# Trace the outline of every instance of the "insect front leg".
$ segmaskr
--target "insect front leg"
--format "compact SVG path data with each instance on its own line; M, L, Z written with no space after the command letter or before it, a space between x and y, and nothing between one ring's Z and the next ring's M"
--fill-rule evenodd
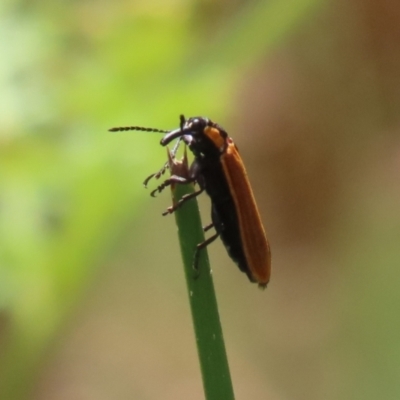
M144 180L143 184L147 189L148 182L154 177L155 179L159 179L166 171L170 166L169 167L170 162L168 160L159 171L150 175ZM182 141L182 138L179 138L175 144L171 152L169 153L172 160L175 158L177 152L180 145ZM181 122L182 124L182 120L181 118ZM181 116L181 117L185 118L182 116Z
M194 181L194 179L181 177L176 175L172 175L169 179L166 180L154 190L151 193L152 198L153 196L154 198L157 193L161 193L164 189L174 183L177 184L185 184L190 183Z
M182 206L186 202L202 193L205 189L203 178L200 172L200 167L199 163L195 160L192 164L189 171L189 178L185 178L177 176L173 176L169 179L175 178L179 179L175 182L181 184L195 182L199 184L200 189L190 194L185 195L175 204L169 207L162 215L167 215L172 213ZM164 184L168 181L167 180Z
M169 164L167 163L165 163L163 167L157 172L150 175L144 180L143 184L145 188L147 188L148 182L154 177L155 179L159 179L165 172L169 167Z

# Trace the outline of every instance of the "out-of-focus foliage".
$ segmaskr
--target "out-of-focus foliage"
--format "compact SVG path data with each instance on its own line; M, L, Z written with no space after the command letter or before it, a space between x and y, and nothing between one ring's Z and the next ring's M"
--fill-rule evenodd
M162 128L173 128L178 122L178 113L212 115L218 118L229 113L231 87L240 66L251 64L301 20L309 15L318 0L256 2L245 6L231 18L217 18L220 26L207 31L207 16L193 2L167 1L124 1L44 2L4 1L0 6L0 83L1 87L0 106L0 352L0 397L8 400L23 398L31 385L43 355L68 316L77 308L82 290L96 273L97 262L107 255L128 222L140 212L142 187L136 183L165 158L164 150L156 146L158 138L151 134L129 133L110 134L106 129L114 125L150 125Z

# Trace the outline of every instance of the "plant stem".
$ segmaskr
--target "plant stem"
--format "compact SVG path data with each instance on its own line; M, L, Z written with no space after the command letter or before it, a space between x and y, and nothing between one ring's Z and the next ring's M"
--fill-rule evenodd
M180 208L176 210L175 215L186 279L199 359L200 364L206 400L229 400L234 399L234 395L220 321L209 261L206 249L201 250L198 265L198 272L193 269L193 258L196 245L204 241L204 236L197 201L193 199L188 201ZM174 205L184 194L194 193L194 186L190 184L172 186L172 194ZM182 175L182 166L185 162L185 158L183 164L175 161L170 165L172 174ZM183 168L187 170L187 160Z

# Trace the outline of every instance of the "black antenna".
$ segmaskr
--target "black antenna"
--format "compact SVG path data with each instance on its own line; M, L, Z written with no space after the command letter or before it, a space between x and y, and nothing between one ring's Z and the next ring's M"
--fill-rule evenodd
M125 127L118 127L110 128L109 131L111 132L126 131L133 130L150 132L169 133L169 131L167 130L163 130L154 128L150 128L137 126L127 126Z
M181 114L180 117L180 129L183 130L183 128L186 122L186 120L183 114Z

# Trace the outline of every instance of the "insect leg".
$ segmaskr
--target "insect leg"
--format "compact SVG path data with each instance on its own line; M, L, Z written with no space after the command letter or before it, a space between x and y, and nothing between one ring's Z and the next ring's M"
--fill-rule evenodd
M162 168L157 172L150 175L144 180L143 184L146 188L147 186L149 181L154 177L155 179L159 179L165 172L169 167L169 162L166 162ZM173 148L170 153L172 158L175 158L177 152L182 140L181 136L175 144Z
M203 192L205 190L202 188L190 194L187 194L183 196L182 197L175 205L168 207L166 211L161 214L164 216L172 213L182 206L185 202L197 196Z
M193 259L193 268L195 272L195 280L198 277L200 272L198 268L198 262L201 249L202 250L208 246L210 244L217 239L220 234L217 232L212 236L201 243L199 243L196 247Z
M213 227L214 227L214 223L212 221L211 223L203 227L203 231L206 232Z
M168 186L169 186L174 183L179 184L185 184L190 183L194 181L194 179L189 179L175 175L173 175L168 179L166 180L154 190L151 192L151 196L155 198L156 192L160 193Z
M148 182L154 177L155 179L159 179L165 172L169 167L168 161L167 163L165 163L163 167L157 172L150 175L144 180L143 184L145 188L147 188Z
M162 215L166 215L172 213L177 209L182 206L185 202L197 196L202 193L205 189L205 187L202 176L200 173L200 167L199 163L195 160L192 164L189 171L189 177L185 178L175 175L170 178L175 178L174 182L178 184L182 184L194 182L199 184L200 189L193 193L185 195L174 205L169 207ZM158 189L152 192L155 193ZM161 188L162 191L165 188ZM165 183L163 184L167 183L168 179Z

